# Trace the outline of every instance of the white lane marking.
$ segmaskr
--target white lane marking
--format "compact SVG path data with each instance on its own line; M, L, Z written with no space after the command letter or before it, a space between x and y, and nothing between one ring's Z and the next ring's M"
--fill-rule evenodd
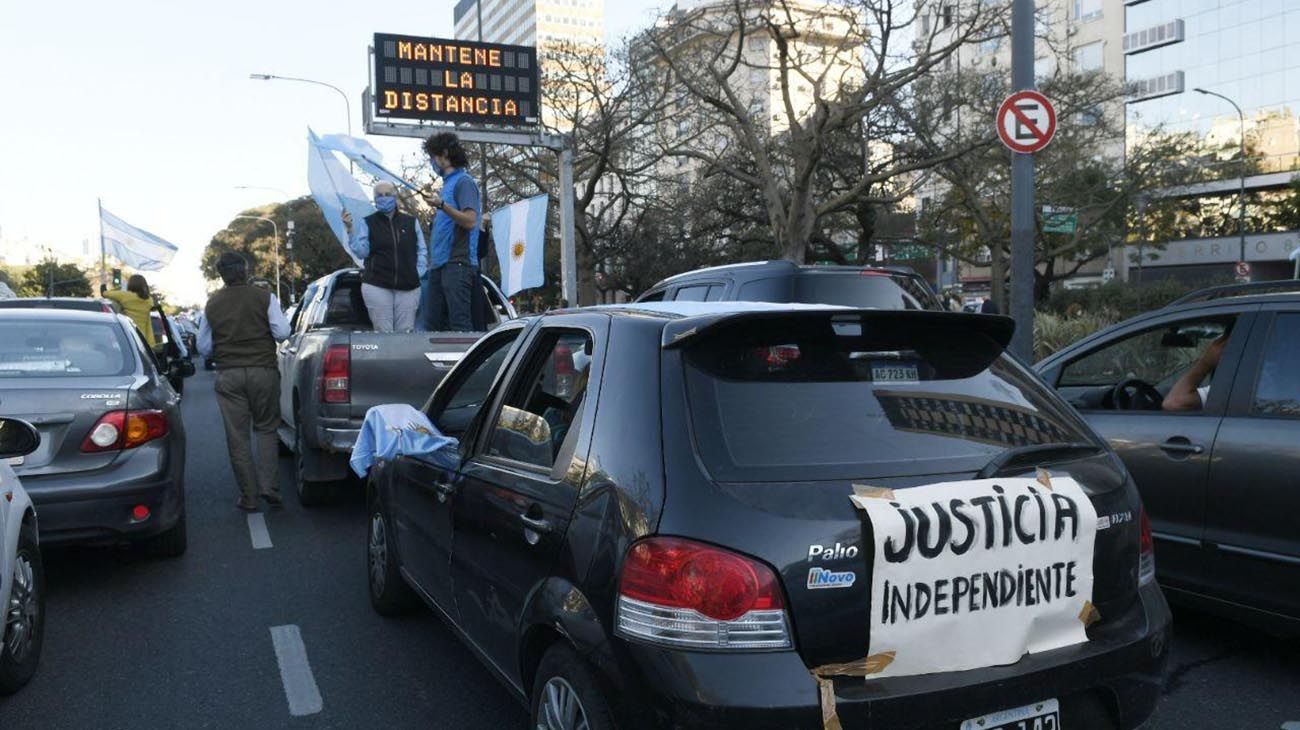
M273 546L266 524L264 514L260 513L251 513L247 515L247 522L253 549L267 549Z
M304 716L319 713L323 707L322 699L308 660L299 627L295 624L270 627L271 635L291 716Z
M1287 721L1282 724L1281 730L1300 730L1300 721Z

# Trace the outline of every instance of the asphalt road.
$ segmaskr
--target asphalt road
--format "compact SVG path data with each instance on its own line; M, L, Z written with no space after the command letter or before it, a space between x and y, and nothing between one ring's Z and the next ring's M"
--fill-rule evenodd
M397 620L381 618L371 610L365 590L364 511L358 493L328 507L303 510L290 494L289 461L281 460L287 507L264 516L270 548L254 549L248 518L233 507L237 493L229 467L210 374L201 372L187 383L189 551L179 560L150 560L127 549L71 549L47 551L48 619L45 648L39 672L30 686L0 703L0 729L235 728L422 728L493 729L526 727L526 713L434 616L426 612ZM1284 641L1204 614L1179 610L1167 694L1153 727L1161 729L1234 728L1300 730L1300 641ZM304 649L315 694L302 663L293 652ZM289 666L287 683L280 664Z

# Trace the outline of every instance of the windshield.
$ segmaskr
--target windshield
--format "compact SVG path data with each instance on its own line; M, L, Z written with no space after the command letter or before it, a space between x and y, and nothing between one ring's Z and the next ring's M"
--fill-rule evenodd
M133 366L128 343L121 328L110 322L52 322L48 320L0 320L0 377L29 376L51 377L124 375L132 372Z
M835 323L830 317L817 326L764 323L733 327L691 347L686 354L687 395L698 450L712 476L720 481L801 481L929 474L978 469L1005 449L1036 444L1092 441L1068 410L1030 375L1010 360L989 336L954 327L929 327L910 332L903 317L894 325Z

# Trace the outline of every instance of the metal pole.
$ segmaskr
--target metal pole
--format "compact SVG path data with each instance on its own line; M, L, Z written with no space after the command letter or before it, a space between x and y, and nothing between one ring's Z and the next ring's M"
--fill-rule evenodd
M339 94L345 102L346 126L349 137L353 136L351 121L350 101L346 93L338 87L325 82L309 79L294 77L287 77L271 74L261 74L255 73L250 75L250 79L257 80L284 80L311 84L330 88ZM353 163L349 159L349 170L354 172Z
M479 143L480 169L480 210L486 214L489 210L488 183L487 148L486 143ZM482 0L476 0L477 24L477 41L483 43L483 31ZM479 224L480 231L485 230L484 222L480 219ZM480 241L480 252L484 242Z
M575 208L573 174L573 153L571 138L559 153L560 171L561 254L562 296L570 307L579 306L575 238Z
M102 199L97 198L97 203L99 218L101 256L100 289L106 288L109 279L106 261L106 248L103 225L102 210Z
M1244 114L1240 106L1232 99L1222 94L1197 87L1193 90L1200 94L1214 96L1228 102L1236 111L1239 117L1240 142L1239 183L1239 201L1240 209L1238 226L1240 243L1238 264L1246 261L1245 251L1246 245L1245 222L1246 213L1245 180L1247 170ZM1250 277L1246 277L1245 281L1250 281Z
M279 241L278 226L273 219L266 217L237 215L233 219L243 219L258 220L270 223L273 227L274 254L276 283L276 296L279 300L281 291L280 284L280 262Z
M1013 153L1011 177L1012 196L1011 209L1011 313L1016 323L1016 329L1012 342L1012 352L1027 362L1033 362L1033 352L1035 240L1034 219L1034 163L1031 154ZM1013 0L1012 13L1012 82L1015 91L1034 89L1034 0Z

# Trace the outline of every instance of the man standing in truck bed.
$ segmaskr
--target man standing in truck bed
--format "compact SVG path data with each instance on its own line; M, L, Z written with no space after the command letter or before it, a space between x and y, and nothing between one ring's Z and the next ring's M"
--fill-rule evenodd
M423 310L423 328L433 331L473 331L472 296L478 275L479 222L481 218L479 187L466 170L467 156L456 135L452 133L441 133L430 136L423 145L436 171L444 179L441 194L428 199L435 211L432 228L431 266Z

